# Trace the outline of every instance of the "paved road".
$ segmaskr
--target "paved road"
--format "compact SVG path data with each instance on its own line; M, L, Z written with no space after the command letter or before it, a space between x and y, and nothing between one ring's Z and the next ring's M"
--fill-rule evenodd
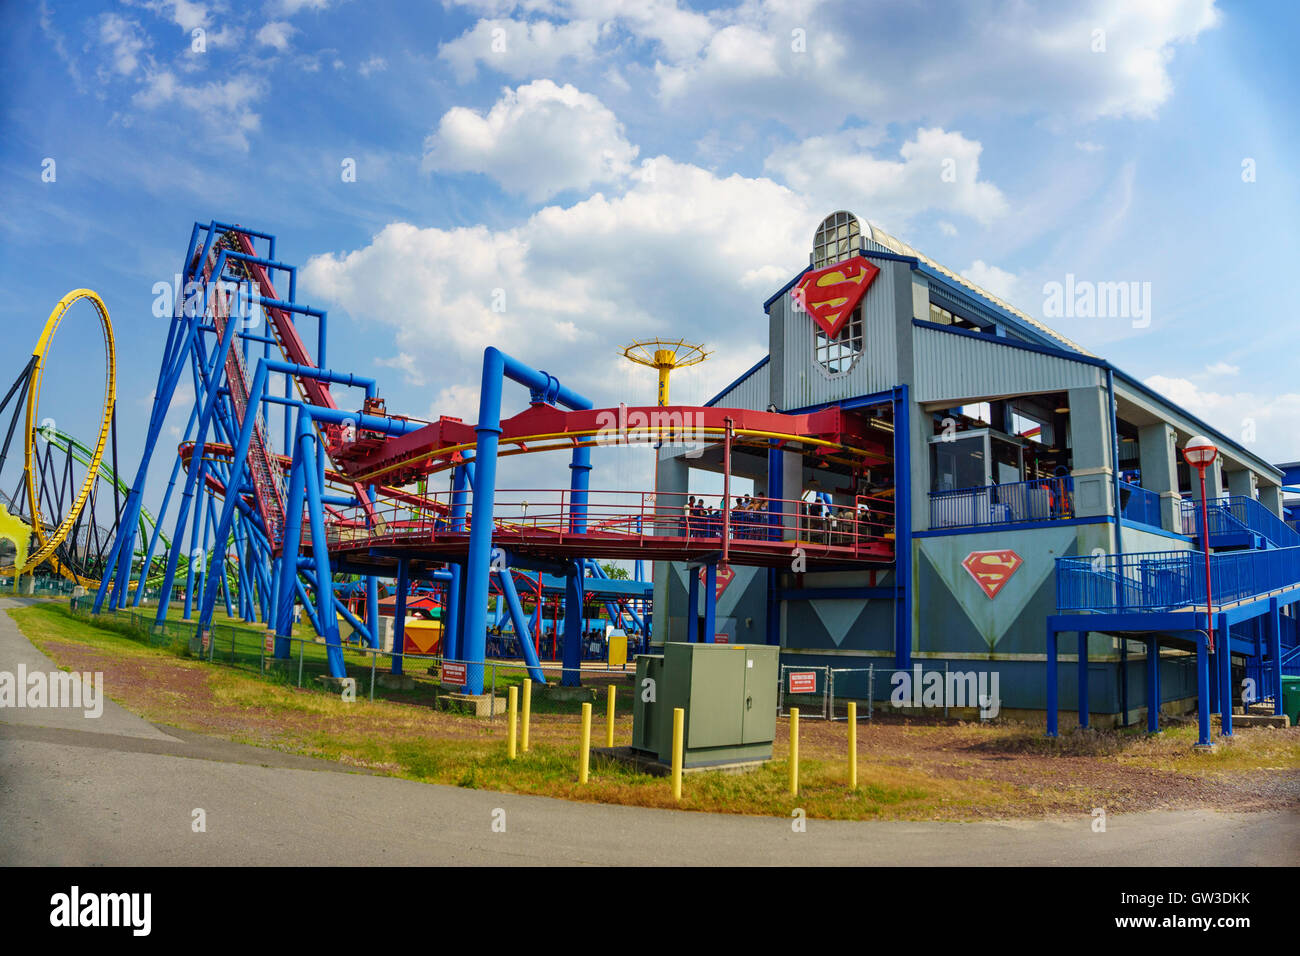
M392 778L346 772L339 765L215 740L175 730L161 731L118 708L108 708L98 721L69 713L0 710L0 864L256 865L263 864L646 864L713 865L853 864L1290 865L1300 858L1300 815L1163 812L1110 817L1106 834L1092 833L1090 818L970 824L808 821L806 832L796 834L787 820L604 806L420 784ZM18 661L49 667L0 609L0 670L14 671ZM192 812L200 807L206 814L206 832L192 832ZM505 833L492 826L504 817Z

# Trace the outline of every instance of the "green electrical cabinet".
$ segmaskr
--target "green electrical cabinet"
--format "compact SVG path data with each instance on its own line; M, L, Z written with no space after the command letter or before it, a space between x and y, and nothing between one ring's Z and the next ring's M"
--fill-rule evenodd
M672 717L674 708L684 709L683 767L714 766L770 759L776 724L779 647L763 645L691 643L667 643L662 655L638 655L632 748L654 754L658 760L669 764L672 754Z

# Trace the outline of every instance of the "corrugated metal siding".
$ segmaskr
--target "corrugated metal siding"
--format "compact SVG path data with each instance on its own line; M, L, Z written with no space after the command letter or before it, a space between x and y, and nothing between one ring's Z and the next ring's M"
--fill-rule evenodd
M715 407L736 408L752 410L766 410L770 402L771 363L768 362L722 394L712 403Z
M1097 367L1063 358L999 344L993 338L986 342L973 337L913 326L916 370L916 400L922 402L976 399L1102 385L1101 371Z
M790 293L772 307L784 309L788 320L784 324L784 388L777 405L785 409L799 408L852 398L893 388L898 379L895 304L894 269L884 267L863 299L864 350L852 368L846 372L831 375L816 362L813 355L814 324L810 315L793 311Z

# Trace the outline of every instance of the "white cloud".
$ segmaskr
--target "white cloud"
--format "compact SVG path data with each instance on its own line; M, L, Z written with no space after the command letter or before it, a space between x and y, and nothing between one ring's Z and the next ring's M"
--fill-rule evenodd
M416 386L422 386L426 384L426 378L422 369L414 356L408 353L400 353L390 358L375 359L375 364L381 367L392 368L403 372L407 383Z
M1206 373L1213 376L1234 376L1238 374L1240 370L1239 366L1234 365L1221 361L1206 366Z
M1013 303L1020 301L1018 285L1019 277L1015 274L985 263L981 260L977 260L961 272L963 276L982 288L1005 301Z
M709 378L702 390L724 385L760 357L767 337L762 301L807 262L807 244L819 218L804 198L768 179L716 175L660 156L633 173L626 194L611 198L599 194L568 206L549 205L515 228L421 228L405 223L390 223L365 246L349 253L314 257L303 269L302 280L314 300L362 320L392 326L399 351L439 369L442 387L475 386L485 345L494 344L539 367L561 370L567 383L601 401L638 400L651 393L646 388L631 394L629 372L616 361L617 347L634 335L689 335L714 346L727 344L702 370ZM574 362L574 348L580 345L583 354L609 356L608 361Z
M381 56L372 56L358 66L358 71L362 76L367 77L373 73L385 71L388 67L387 60Z
M98 39L101 44L109 49L112 71L122 76L131 76L140 64L140 55L149 43L138 22L128 20L115 13L109 13L101 16L99 23Z
M973 110L988 115L1046 114L1064 121L1113 116L1151 117L1173 92L1169 69L1176 50L1220 23L1214 0L1173 0L1139 4L1123 0L1087 0L1074 4L1031 4L976 0L956 6L947 0L911 0L866 4L850 0L751 0L693 12L666 0L459 0L459 4L495 20L484 20L458 41L455 55L466 75L479 63L519 78L529 73L516 59L488 54L488 24L522 30L562 31L578 24L601 24L602 50L620 51L630 38L652 45L660 96L668 103L688 101L693 111L727 115L747 111L782 119L803 130L813 123L865 114L880 122L906 121L923 114L940 123ZM1105 52L1093 52L1093 30L1105 31ZM552 69L563 56L553 55L533 68ZM581 57L595 56L595 36ZM505 16L550 18L526 23Z
M1004 196L994 184L979 181L979 159L983 145L958 133L935 128L921 129L899 149L900 159L880 159L868 152L880 139L876 130L853 129L824 136L816 136L776 150L768 158L764 167L780 175L789 185L816 198L829 208L846 208L889 229L904 227L913 216L928 208L965 215L986 224L1003 215L1008 207Z
M162 70L147 74L143 87L133 97L133 103L144 109L155 109L173 103L180 103L193 115L197 116L216 139L245 151L250 147L246 136L260 127L260 116L252 106L266 94L266 82L243 72L225 79L192 86L179 82L171 71Z
M586 61L594 56L598 35L598 25L593 21L581 20L557 26L545 20L528 23L512 20L482 20L460 37L441 46L438 56L447 62L462 83L476 76L478 65L482 64L513 78L525 78L552 71L564 60Z
M285 21L273 21L267 23L258 30L256 38L259 44L272 47L279 52L284 52L288 48L290 39L297 30L291 24Z
M1293 460L1295 456L1294 435L1300 431L1300 393L1284 393L1272 395L1246 391L1234 392L1216 392L1203 389L1187 378L1158 376L1145 378L1145 384L1263 457L1271 461Z
M442 116L437 131L425 141L424 170L483 173L493 178L506 189L538 202L567 189L586 189L597 183L617 182L629 173L638 150L626 141L619 120L596 98L569 85L559 86L548 80L542 80L506 91L485 116L463 107L455 107Z
M947 237L954 237L958 235L958 230L956 226L950 222L945 220L938 223L938 228L941 234Z

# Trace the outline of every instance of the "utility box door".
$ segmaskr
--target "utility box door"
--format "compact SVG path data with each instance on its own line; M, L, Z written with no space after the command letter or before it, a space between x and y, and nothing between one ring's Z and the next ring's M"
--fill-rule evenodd
M745 696L743 718L742 743L747 744L771 742L774 738L777 707L777 686L779 679L777 673L778 648L748 645L743 647L745 684L744 689Z
M693 652L686 747L693 749L736 745L741 740L743 716L742 705L745 689L745 654L739 648L727 648L710 645L696 645Z

